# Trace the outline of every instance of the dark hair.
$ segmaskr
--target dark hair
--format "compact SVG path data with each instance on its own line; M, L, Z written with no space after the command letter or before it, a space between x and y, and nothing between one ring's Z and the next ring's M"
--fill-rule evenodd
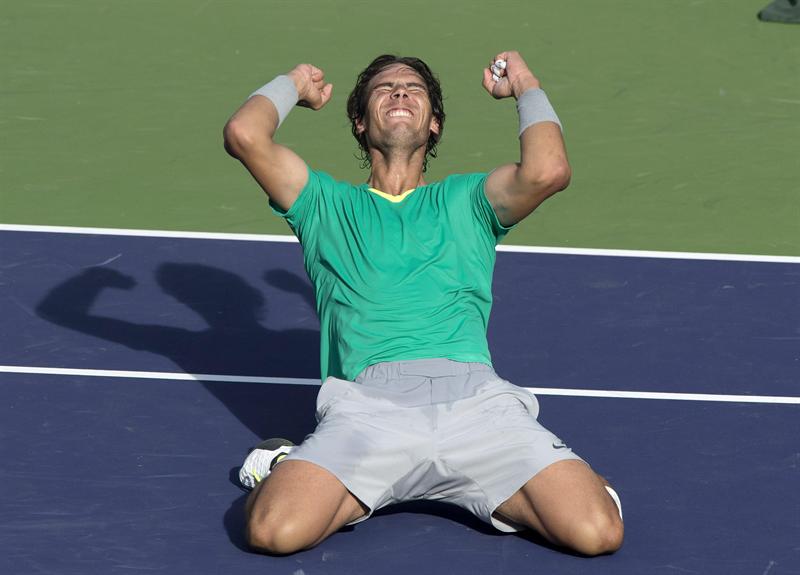
M384 54L374 59L359 75L355 86L348 98L347 105L347 114L351 122L351 130L358 143L362 168L372 166L365 132L359 133L357 127L357 122L364 118L367 112L367 104L369 99L368 86L371 79L388 67L398 63L407 66L420 75L426 86L434 118L439 122L439 134L431 132L428 138L423 166L423 172L427 169L428 159L437 157L437 145L440 140L444 126L445 116L443 101L440 83L426 63L418 58Z

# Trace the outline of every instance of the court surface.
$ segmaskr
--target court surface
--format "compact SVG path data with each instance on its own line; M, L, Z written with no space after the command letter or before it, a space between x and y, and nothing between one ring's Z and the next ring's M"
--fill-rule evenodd
M0 575L144 573L395 574L461 573L778 575L800 573L800 172L797 156L800 26L766 24L755 19L768 0L704 0L569 2L558 0L431 1L139 0L4 3L0 15L0 465ZM222 151L221 128L246 95L300 61L317 64L336 87L325 111L294 111L277 135L312 166L348 181L364 181L344 111L348 91L369 59L384 52L420 56L440 75L447 105L447 129L428 181L467 171L488 171L519 156L514 105L487 97L480 85L481 69L498 50L519 49L542 82L564 125L574 175L569 191L549 200L510 234L508 243L556 248L503 247L498 259L490 342L498 373L538 394L544 421L614 483L624 500L627 544L616 556L585 560L516 536L501 535L460 511L422 503L389 510L307 552L282 559L256 555L243 548L241 491L232 479L248 448L262 437L285 436L299 442L311 428L318 384L318 325L297 244L289 238L230 234L287 234L285 222L269 215L263 195L244 169ZM134 229L135 231L46 228L36 224ZM706 254L772 254L755 257Z
M538 389L543 421L614 483L622 497L627 528L625 547L614 556L589 559L566 555L527 537L500 534L458 509L424 503L394 507L308 551L279 559L247 552L242 535L244 493L232 479L248 448L263 437L284 436L299 442L313 427L313 406L318 387L318 326L298 244L284 238L172 234L66 233L45 228L5 226L0 231L0 533L1 573L262 573L296 575L359 573L462 573L783 575L800 573L800 322L798 258L734 257L648 253L520 249L506 248L498 254L490 342L497 372L520 386Z

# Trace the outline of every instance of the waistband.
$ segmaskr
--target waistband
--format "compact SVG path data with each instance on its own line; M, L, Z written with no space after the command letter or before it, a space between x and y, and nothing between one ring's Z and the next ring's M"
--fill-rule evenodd
M399 379L405 376L416 376L428 378L449 377L468 374L476 372L494 372L493 368L487 364L476 362L461 362L444 358L409 360L377 363L366 368L355 378L354 382L368 385L373 382L379 384L395 379Z

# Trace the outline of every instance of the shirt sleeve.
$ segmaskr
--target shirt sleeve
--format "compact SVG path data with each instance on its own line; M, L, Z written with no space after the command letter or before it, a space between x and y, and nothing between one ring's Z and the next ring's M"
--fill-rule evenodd
M473 210L473 214L476 219L494 239L495 244L499 244L508 233L514 226L505 226L501 224L494 210L485 193L485 184L488 174L472 174L470 177L470 193Z
M277 216L283 217L302 244L312 234L318 221L320 208L319 204L323 191L323 180L319 174L306 165L308 172L308 180L298 196L288 210L283 210L270 199L269 203L272 210Z

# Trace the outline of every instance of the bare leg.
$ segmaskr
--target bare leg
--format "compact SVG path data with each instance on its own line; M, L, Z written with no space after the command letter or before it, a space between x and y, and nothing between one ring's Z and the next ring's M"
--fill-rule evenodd
M624 528L617 507L605 488L606 482L581 461L567 460L550 465L527 482L523 487L497 508L496 514L534 529L552 543L565 547L586 555L596 555L615 552L622 545Z
M286 554L314 546L345 525L365 515L368 509L346 489L344 485L330 472L310 462L292 460L278 464L267 478L256 486L248 499L246 506L248 543L256 549L275 554Z

